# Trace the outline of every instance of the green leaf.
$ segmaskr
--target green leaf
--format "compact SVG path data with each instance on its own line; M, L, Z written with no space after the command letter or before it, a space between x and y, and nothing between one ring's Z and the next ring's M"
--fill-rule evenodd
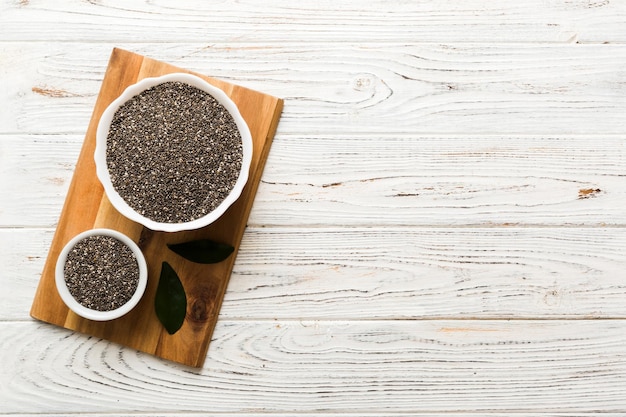
M186 315L187 301L185 292L182 284L177 274L174 270L167 262L163 262L160 276L155 298L155 311L159 319L169 334L174 334L180 329L184 321Z
M207 264L217 263L222 261L229 257L235 248L227 244L212 241L207 239L198 240L176 244L168 244L167 246L174 252L188 260L196 263Z

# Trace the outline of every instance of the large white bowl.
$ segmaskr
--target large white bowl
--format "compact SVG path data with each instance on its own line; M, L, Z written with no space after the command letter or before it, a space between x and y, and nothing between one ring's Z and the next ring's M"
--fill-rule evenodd
M57 260L55 271L55 284L61 298L68 307L74 312L80 316L95 321L106 321L118 318L126 314L136 306L144 294L147 284L147 264L144 255L136 243L127 236L117 231L110 229L92 229L79 234L70 240L63 248ZM79 303L71 294L66 284L64 269L68 255L72 248L81 240L88 237L97 235L104 236L109 236L117 239L129 247L134 254L139 266L139 279L136 291L127 303L114 310L101 311L88 308Z
M241 115L236 105L224 92L198 77L190 74L182 73L172 73L160 77L146 78L126 88L124 92L106 108L101 117L97 128L96 139L95 159L97 176L104 188L106 195L114 207L124 216L154 231L174 232L197 229L209 225L219 218L239 197L248 179L249 171L252 158L253 146L251 134L247 124ZM133 97L154 86L170 81L175 82L182 82L207 92L226 108L233 118L239 130L242 140L243 153L242 166L237 180L232 190L222 202L212 211L204 216L189 222L179 223L168 223L158 222L148 218L135 211L117 192L112 185L106 161L106 145L109 128L115 113L123 104Z

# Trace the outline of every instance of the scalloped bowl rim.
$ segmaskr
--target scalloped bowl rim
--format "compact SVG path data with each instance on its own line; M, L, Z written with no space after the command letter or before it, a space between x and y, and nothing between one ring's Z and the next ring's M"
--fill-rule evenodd
M64 303L75 313L84 318L96 321L106 321L118 318L130 312L139 302L143 296L147 285L147 264L144 256L141 250L136 243L123 233L112 229L99 228L85 231L72 238L62 249L56 263L55 270L55 283L59 294ZM117 239L129 247L135 255L139 268L139 279L137 288L135 292L128 302L114 310L102 311L91 309L80 304L71 294L66 284L65 280L64 267L70 250L81 240L91 236L109 236Z
M237 106L227 95L224 91L210 84L198 76L185 73L171 73L157 77L144 78L126 88L121 95L112 102L104 111L99 121L96 133L96 146L94 156L96 167L96 175L103 186L106 194L113 206L124 216L154 231L173 232L198 229L207 226L217 220L240 196L248 180L253 150L253 144L249 127L241 115ZM242 165L238 178L233 188L223 201L212 211L201 217L188 222L176 223L170 223L158 222L142 215L133 209L119 194L114 188L111 181L106 161L106 142L110 125L116 111L126 102L135 96L152 87L170 81L179 81L200 89L210 94L222 105L226 108L233 118L241 135L243 152Z

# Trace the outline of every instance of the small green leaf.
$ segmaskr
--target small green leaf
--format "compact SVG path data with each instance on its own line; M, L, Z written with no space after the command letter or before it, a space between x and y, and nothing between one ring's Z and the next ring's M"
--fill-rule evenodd
M187 301L185 292L182 284L178 276L172 267L167 262L163 262L160 276L155 298L155 309L157 316L169 334L174 334L180 329L184 321L186 315Z
M207 264L217 263L226 259L234 251L233 247L227 244L212 241L207 239L198 240L176 244L168 244L168 247L174 252L188 260L196 263Z

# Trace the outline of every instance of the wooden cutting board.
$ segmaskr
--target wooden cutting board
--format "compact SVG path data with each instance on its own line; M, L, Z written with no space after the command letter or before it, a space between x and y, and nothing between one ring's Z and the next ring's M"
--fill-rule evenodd
M111 206L96 176L94 158L96 128L102 112L125 88L141 79L176 72L191 72L133 53L115 48L112 53L61 215L49 252L31 310L31 317L62 327L112 341L135 349L190 366L199 367L203 365L238 250L283 106L283 100L262 93L197 74L212 84L224 90L238 106L251 131L254 147L249 179L241 197L218 221L208 227L192 231L174 233L156 232L146 229L122 216ZM122 318L107 322L96 322L81 318L69 310L62 301L55 287L54 270L60 251L69 240L80 232L97 227L111 228L124 233L139 243L148 263L148 285L144 296L138 306ZM172 336L167 333L158 320L154 311L154 297L163 260L169 262L180 277L187 295L187 314L182 328ZM226 261L211 265L198 265L185 260L167 249L166 244L188 241L204 238L231 244L236 250Z

